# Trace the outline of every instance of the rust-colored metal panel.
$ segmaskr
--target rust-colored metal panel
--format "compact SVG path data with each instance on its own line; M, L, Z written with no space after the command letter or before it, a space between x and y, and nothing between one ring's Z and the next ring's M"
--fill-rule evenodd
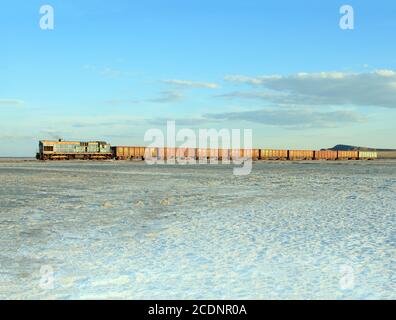
M186 149L185 150L185 157L191 159L196 159L196 149L194 148L188 148Z
M260 150L258 149L252 149L252 159L254 160L258 160L260 157Z
M133 158L138 159L139 159L143 157L144 155L144 148L140 147L136 147L135 150L135 157ZM143 153L142 151L143 149Z
M184 148L176 148L175 154L176 152L176 158L181 159L185 158L185 153L186 149Z
M126 159L128 153L127 151L127 147L119 147L120 149L120 156L124 159Z
M134 147L124 147L123 149L124 157L127 159L129 159L133 157L134 155Z
M312 150L289 150L289 159L292 160L312 160L314 157L314 151Z
M120 147L112 147L113 153L115 157L119 157L121 156Z
M218 159L221 160L230 160L230 150L228 149L218 149Z
M232 160L237 160L243 158L243 153L244 153L243 149L231 149L230 151L230 155Z
M133 156L130 157L133 159L137 159L139 158L140 148L141 147L132 147L134 148L129 148L131 153L132 149L133 151Z
M358 151L338 151L337 159L342 160L349 160L358 159L359 153L358 155Z
M176 159L176 148L166 148L166 158L167 160Z
M145 147L145 151L144 158L149 160L153 159L157 159L158 155L158 148L151 148L147 147L146 149Z
M157 148L157 156L158 160L166 160L166 149L164 148Z
M144 155L144 148L140 147L136 147L135 150L135 158L138 159L142 158Z
M315 157L313 157L317 160L336 160L337 158L337 153L336 151L326 150L320 151L315 151Z
M260 153L259 149L242 149L242 157L246 159L258 160L259 159L259 155Z
M204 148L198 148L197 151L197 158L200 159L207 159L208 157L208 149Z
M250 149L244 149L240 150L242 151L242 158L247 159L251 159L252 157L252 150Z
M124 147L118 147L119 151L119 155L123 160L125 158Z
M218 151L219 150L215 149L208 148L206 151L207 157L211 159L218 159Z

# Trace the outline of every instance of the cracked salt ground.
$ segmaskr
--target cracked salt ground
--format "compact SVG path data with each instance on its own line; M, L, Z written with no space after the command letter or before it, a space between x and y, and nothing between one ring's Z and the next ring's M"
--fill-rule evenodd
M40 162L0 163L0 298L65 298L108 298L113 299L138 298L315 298L366 299L375 298L396 299L396 235L396 161L376 161L372 162L277 162L255 163L251 175L244 177L232 176L232 166L147 166L142 163ZM41 266L50 266L53 270L53 289L41 287ZM345 265L352 270L349 286L344 285L345 275L341 270Z

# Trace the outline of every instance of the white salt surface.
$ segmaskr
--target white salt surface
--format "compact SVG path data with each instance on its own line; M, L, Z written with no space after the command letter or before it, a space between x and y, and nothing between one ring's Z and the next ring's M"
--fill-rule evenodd
M255 163L251 175L243 177L232 176L232 166L151 166L134 162L0 162L0 299L236 299L375 299L396 299L396 161L375 161L370 162L275 162ZM47 269L53 271L53 283L48 280Z

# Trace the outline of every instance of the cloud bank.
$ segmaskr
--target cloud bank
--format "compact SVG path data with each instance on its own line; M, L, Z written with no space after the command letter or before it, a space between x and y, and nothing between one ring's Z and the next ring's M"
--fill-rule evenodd
M373 72L363 73L328 72L312 73L299 73L285 76L277 75L268 75L256 77L250 77L239 75L226 76L224 80L239 84L245 84L264 90L257 92L247 92L239 91L233 92L223 95L223 97L230 98L249 98L262 99L279 104L288 105L307 105L314 106L337 105L372 106L390 108L396 108L396 72L391 70L378 70Z
M341 127L347 124L360 123L367 121L365 116L353 111L338 111L320 112L310 109L259 109L259 110L235 112L215 113L210 113L204 114L199 117L183 118L178 118L174 119L177 125L190 126L225 125L229 122L238 122L242 121L270 126L277 126L292 129L315 128L330 128ZM165 125L168 118L160 118L146 119L147 124L158 126Z
M211 114L205 114L204 117L209 120L234 121L245 121L267 125L280 126L292 128L315 128L319 127L324 128L338 127L350 123L364 122L367 119L362 115L353 111L338 111L320 112L309 109L263 109L259 110L240 112L234 112Z

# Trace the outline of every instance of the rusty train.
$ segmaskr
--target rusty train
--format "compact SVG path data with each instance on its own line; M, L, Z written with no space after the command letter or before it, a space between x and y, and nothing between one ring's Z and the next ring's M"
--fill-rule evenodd
M44 140L39 142L39 151L35 157L40 160L72 160L76 159L87 160L143 160L147 159L168 160L174 160L178 159L183 160L193 159L198 160L209 160L213 159L222 160L248 159L257 160L373 160L378 158L377 152L367 151L341 151L319 150L285 150L263 149L224 149L202 148L155 148L131 146L113 146L103 141L82 142L76 141L65 141L61 140L55 141Z

